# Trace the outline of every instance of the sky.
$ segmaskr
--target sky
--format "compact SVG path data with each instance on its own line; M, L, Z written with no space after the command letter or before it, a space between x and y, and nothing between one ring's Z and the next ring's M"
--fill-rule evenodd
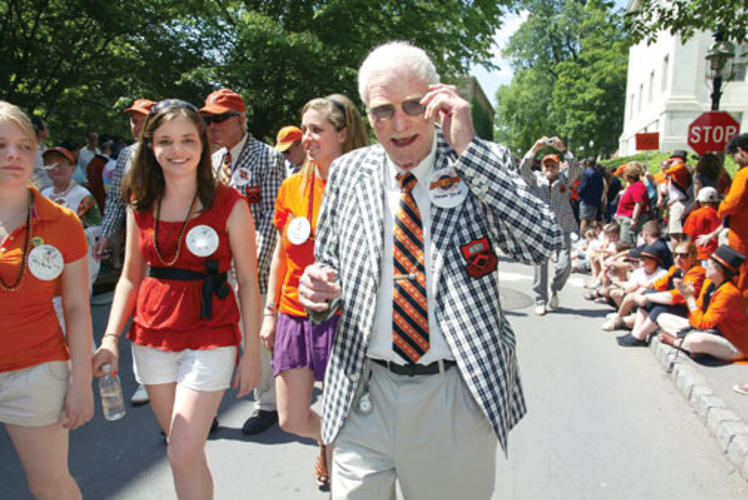
M519 27L527 17L528 11L524 10L519 14L511 14L504 17L502 25L500 29L496 31L494 38L494 56L491 61L501 69L493 71L488 71L480 65L471 67L469 73L477 78L484 92L494 107L496 106L496 92L500 85L505 85L510 83L512 79L513 73L508 61L502 58L501 53L511 36ZM628 2L628 0L615 0L615 6L624 10Z

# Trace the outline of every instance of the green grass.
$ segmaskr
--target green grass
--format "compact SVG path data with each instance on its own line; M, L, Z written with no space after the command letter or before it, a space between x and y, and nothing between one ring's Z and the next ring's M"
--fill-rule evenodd
M622 164L632 161L638 161L646 166L646 152L642 152L631 156L623 157L607 160L600 160L600 163L608 167L616 167ZM669 158L671 153L667 152L651 151L649 155L648 170L651 173L656 173L660 171L661 162ZM725 167L729 174L733 177L738 169L737 165L734 161L731 156L726 156L725 161ZM697 160L689 152L688 165L691 167L695 167Z

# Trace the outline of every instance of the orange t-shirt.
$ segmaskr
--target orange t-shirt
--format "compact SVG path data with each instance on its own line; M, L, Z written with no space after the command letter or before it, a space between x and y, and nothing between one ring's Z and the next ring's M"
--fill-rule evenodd
M286 270L281 281L281 297L279 307L280 312L293 316L306 317L305 310L299 301L298 292L299 280L305 268L314 262L314 238L319 210L327 180L315 178L312 205L312 214L308 215L310 200L310 182L304 187L302 174L298 173L286 179L281 186L277 196L273 223L281 233L281 253L286 265ZM296 217L311 219L311 235L305 242L299 245L295 245L288 240L287 233L288 224Z
M15 292L8 292L0 289L0 316L2 320L0 331L0 372L22 369L50 361L67 360L69 355L62 331L53 307L52 299L61 291L62 274L53 280L43 281L33 276L26 265L22 288ZM60 206L42 196L36 189L29 187L34 192L34 202L32 212L31 241L29 245L29 252L36 246L43 244L50 245L58 249L62 255L65 265L85 257L87 253L87 244L85 234L77 215L69 209ZM0 275L6 284L11 284L15 281L23 255L23 250L26 237L24 224L7 235L0 248Z

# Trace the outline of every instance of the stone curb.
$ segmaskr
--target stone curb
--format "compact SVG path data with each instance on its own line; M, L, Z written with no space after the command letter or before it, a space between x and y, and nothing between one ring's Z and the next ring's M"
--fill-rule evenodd
M676 388L687 401L714 437L720 449L727 457L744 479L748 481L748 426L737 413L727 407L723 400L714 393L705 378L686 363L680 362L685 359L684 354L658 341L656 337L651 340L649 349L664 369L674 384Z

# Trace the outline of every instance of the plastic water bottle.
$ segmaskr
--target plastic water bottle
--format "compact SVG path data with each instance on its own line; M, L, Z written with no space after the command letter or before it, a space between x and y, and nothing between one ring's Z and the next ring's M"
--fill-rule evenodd
M105 376L99 380L99 387L104 417L108 420L113 421L124 417L126 412L124 404L121 385L119 377L111 373L111 364L106 364L102 366Z

